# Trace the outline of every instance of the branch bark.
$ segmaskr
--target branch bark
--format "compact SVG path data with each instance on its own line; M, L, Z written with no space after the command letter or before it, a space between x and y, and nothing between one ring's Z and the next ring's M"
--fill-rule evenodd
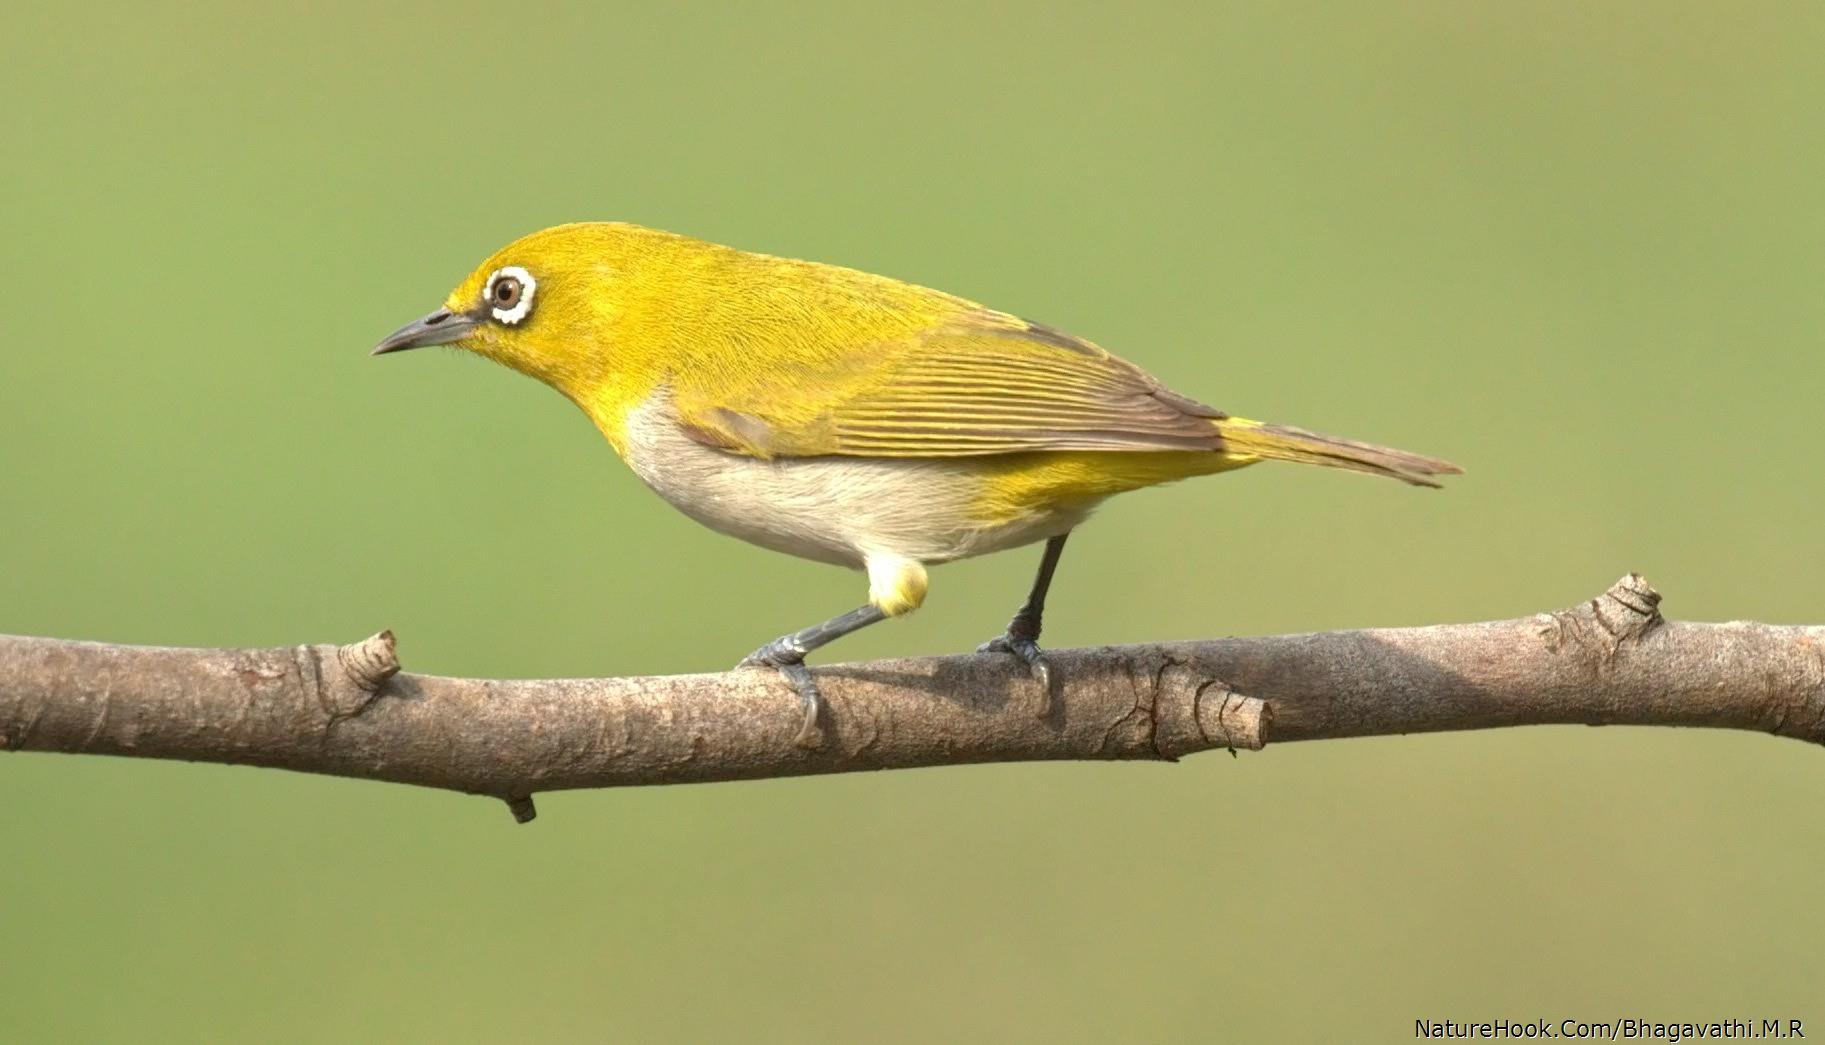
M1041 718L1042 695L1013 658L990 654L836 665L817 669L829 709L822 746L808 751L793 743L800 717L794 692L769 670L661 677L554 680L478 680L402 674L389 631L358 643L261 649L174 649L0 636L0 749L106 754L265 766L435 787L502 798L521 822L533 818L532 793L556 789L725 780L984 762L1050 759L1165 759L1210 749L1259 749L1263 743L1553 723L1664 725L1747 729L1825 742L1825 627L1665 622L1655 590L1631 573L1595 599L1568 609L1505 621L1051 651L1057 691Z

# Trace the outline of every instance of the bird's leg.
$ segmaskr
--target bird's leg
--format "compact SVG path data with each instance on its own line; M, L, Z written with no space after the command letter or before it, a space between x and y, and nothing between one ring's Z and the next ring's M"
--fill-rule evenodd
M821 740L818 722L823 702L811 672L804 664L804 658L810 652L837 639L885 619L887 614L870 603L823 622L777 638L749 654L737 666L768 666L774 668L791 683L798 693L804 708L804 722L796 741L800 747L816 748Z
M1032 677L1040 683L1042 691L1042 714L1050 709L1050 674L1043 652L1038 645L1047 593L1069 532L1048 539L1036 577L1026 601L1011 619L1004 634L980 646L977 652L1007 652L1015 654L1026 664Z

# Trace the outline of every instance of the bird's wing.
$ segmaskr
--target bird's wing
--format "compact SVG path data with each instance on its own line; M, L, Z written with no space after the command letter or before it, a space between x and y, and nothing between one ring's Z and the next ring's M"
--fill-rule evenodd
M828 362L753 376L732 389L725 372L714 389L689 385L673 388L678 421L692 439L727 451L762 458L834 455L897 458L940 458L1041 451L1122 451L1215 450L1223 445L1215 422L1225 414L1172 392L1137 367L1084 340L1000 313L977 309L921 332L853 351L816 353Z

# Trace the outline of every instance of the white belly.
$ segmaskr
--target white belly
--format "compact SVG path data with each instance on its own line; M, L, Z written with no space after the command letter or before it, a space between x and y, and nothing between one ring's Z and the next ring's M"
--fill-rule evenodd
M625 460L642 481L679 510L711 528L767 548L815 560L860 568L869 557L892 556L930 565L1019 546L1065 532L1082 520L1088 510L1039 514L1012 522L990 523L975 517L981 486L964 463L940 460L884 459L832 457L762 460L726 452L692 441L674 424L669 399L660 393L633 411L626 421Z

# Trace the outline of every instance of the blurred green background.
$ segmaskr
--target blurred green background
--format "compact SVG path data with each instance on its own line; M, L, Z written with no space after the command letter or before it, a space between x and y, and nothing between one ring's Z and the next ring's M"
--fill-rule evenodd
M0 631L143 643L238 646L350 640L392 626L409 669L496 677L719 670L768 637L854 604L857 576L761 552L694 526L640 487L575 409L533 382L447 352L371 361L365 351L510 238L557 221L612 217L929 283L1096 339L1215 406L1449 456L1470 469L1443 494L1281 466L1120 498L1072 543L1047 631L1061 645L1506 617L1573 603L1640 569L1684 618L1821 621L1818 444L1825 271L1825 13L1811 4L1437 3L765 6L314 5L297 16L243 5L13 7L1 45ZM1547 728L1287 746L1232 761L1016 766L541 796L539 821L516 828L499 802L274 771L27 754L0 757L0 1039L45 1040L820 1040L1411 1039L1415 1018L1824 1018L1815 976L1824 953L1825 760L1801 744L1748 734ZM1026 588L1031 550L941 569L924 612L843 643L839 658L961 650L997 631Z

